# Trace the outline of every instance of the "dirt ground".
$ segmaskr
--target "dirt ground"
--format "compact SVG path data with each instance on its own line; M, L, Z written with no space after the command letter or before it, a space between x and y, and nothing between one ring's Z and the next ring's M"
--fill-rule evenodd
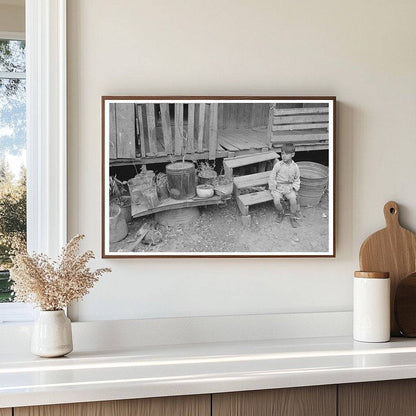
M204 253L220 252L224 253L243 252L247 253L254 252L286 253L295 252L328 252L328 198L325 194L317 207L302 207L298 228L292 228L288 214L279 225L276 220L276 211L272 202L256 205L251 207L252 222L250 227L245 227L241 222L239 210L234 200L228 201L224 207L213 205L200 208L200 216L191 223L187 225L172 227L166 227L155 223L152 216L140 218L132 221L129 225L129 234L124 240L110 245L111 252L122 252L135 241L137 232L146 221L151 227L159 231L157 235L161 241L155 245L139 243L133 251L154 253L165 252L181 252Z

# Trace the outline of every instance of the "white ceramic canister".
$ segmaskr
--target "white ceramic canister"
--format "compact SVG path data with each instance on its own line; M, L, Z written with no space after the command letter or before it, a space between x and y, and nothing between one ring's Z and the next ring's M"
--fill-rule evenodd
M368 272L358 271L354 273L354 283L353 288L354 292L353 299L353 336L354 340L364 342L386 342L390 340L390 282L389 273L385 272Z

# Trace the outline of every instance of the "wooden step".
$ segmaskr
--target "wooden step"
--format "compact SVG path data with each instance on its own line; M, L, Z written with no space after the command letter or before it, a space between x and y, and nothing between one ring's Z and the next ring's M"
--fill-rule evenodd
M238 196L238 200L245 206L249 206L269 201L273 200L273 198L269 190L263 190L265 191L256 192L248 194Z
M247 217L249 214L249 206L274 200L269 190L264 191L256 192L248 194L242 195L237 196L236 201L242 215Z
M245 166L266 161L273 160L279 158L279 155L274 151L267 151L269 152L264 152L252 154L245 156L224 159L223 162L224 168L233 169L239 167Z
M268 181L271 171L267 171L263 172L237 177L234 178L234 185L236 189L241 189L249 187L267 185Z

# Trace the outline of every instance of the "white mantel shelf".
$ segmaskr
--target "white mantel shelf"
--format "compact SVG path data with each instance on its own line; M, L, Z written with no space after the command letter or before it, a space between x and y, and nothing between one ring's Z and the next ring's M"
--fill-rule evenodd
M388 343L368 344L354 342L348 337L328 337L324 338L290 339L191 344L159 346L144 346L136 348L104 350L77 350L67 357L58 359L43 359L34 357L28 352L10 352L0 353L0 407L5 407L152 397L197 394L291 387L412 378L416 378L416 340L397 338Z

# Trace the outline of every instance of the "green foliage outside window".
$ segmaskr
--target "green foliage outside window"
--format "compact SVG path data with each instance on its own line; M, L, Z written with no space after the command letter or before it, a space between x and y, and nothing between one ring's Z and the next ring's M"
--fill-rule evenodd
M0 162L0 302L6 302L12 300L12 294L10 290L10 286L8 269L11 267L11 257L15 249L25 245L26 237L26 174L24 168L18 181L14 181L7 164L4 160Z
M25 66L25 42L16 40L0 40L0 72L7 75L0 78L0 302L7 302L12 300L13 296L10 289L11 284L8 270L11 266L11 257L15 249L25 244L26 240L26 173L24 168L19 166L23 161L24 150L26 145L26 82L24 78ZM21 160L20 164L15 160ZM20 167L20 174L17 173Z

